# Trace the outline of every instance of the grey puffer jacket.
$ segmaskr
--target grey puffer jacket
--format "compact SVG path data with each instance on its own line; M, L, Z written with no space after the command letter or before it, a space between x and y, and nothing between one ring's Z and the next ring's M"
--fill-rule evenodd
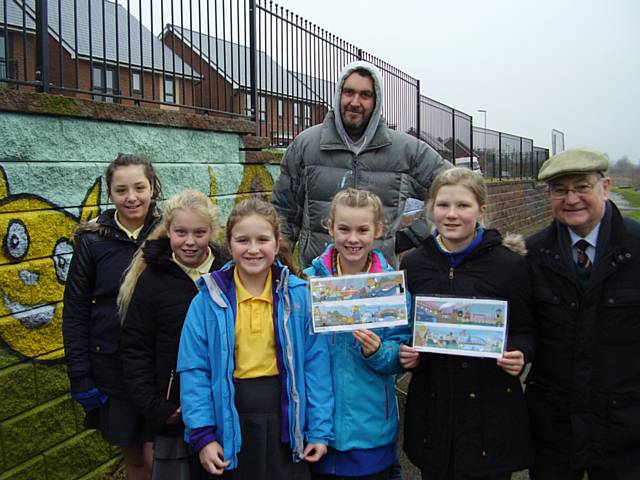
M386 228L384 238L375 244L389 260L394 258L394 235L399 227L407 198L425 199L434 178L439 171L452 166L427 144L409 135L390 130L381 118L374 136L368 144L357 156L343 143L335 127L334 112L329 112L321 125L314 126L300 133L289 147L282 161L281 172L273 191L273 204L286 221L285 234L293 243L298 242L301 266L310 265L312 259L319 255L330 241L325 225L330 202L335 193L347 187L369 190L377 194L383 202Z

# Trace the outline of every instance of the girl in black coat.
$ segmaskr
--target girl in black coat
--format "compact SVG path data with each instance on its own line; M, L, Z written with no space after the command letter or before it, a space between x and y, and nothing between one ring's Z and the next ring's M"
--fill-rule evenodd
M173 196L166 202L163 221L150 236L133 261L120 291L118 303L124 321L121 345L125 379L135 404L145 417L150 432L154 437L154 455L153 478L177 480L184 478L197 478L201 471L198 462L182 439L184 428L181 418L179 382L175 371L180 334L187 310L192 299L198 291L195 283L201 275L220 268L229 258L226 249L212 242L217 230L217 216L215 207L204 193L196 191L184 191Z
M150 471L151 447L144 436L142 418L131 403L122 379L122 363L118 348L121 330L116 305L116 299L123 274L139 246L159 221L160 215L155 206L155 201L161 193L161 187L154 169L147 159L134 155L121 154L109 165L105 174L108 194L116 208L104 211L97 218L79 226L75 233L74 250L64 294L63 323L63 337L72 397L81 404L86 413L85 426L98 429L107 442L121 447L129 478L148 478Z
M486 210L487 192L482 177L465 168L453 168L442 173L434 181L427 209L437 229L419 248L405 257L401 266L407 273L408 288L413 295L435 295L490 298L508 300L507 349L498 360L418 352L407 346L401 347L400 360L404 367L413 369L406 405L404 448L411 461L421 469L424 480L464 479L510 480L512 471L528 468L530 456L528 420L519 376L533 351L532 320L528 301L529 289L524 256L524 243L520 237L508 237L504 241L496 230L483 229L480 222Z

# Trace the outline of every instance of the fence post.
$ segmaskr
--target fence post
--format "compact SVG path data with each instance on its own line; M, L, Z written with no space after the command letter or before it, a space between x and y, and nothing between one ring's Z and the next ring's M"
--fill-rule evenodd
M471 116L470 121L470 128L469 126L470 133L470 157L471 155L470 164L471 168L473 169L473 160L475 157L474 147L473 136L473 116ZM478 162L479 164L479 159Z
M417 92L416 96L417 100L417 104L416 129L416 137L421 140L421 102L420 85L420 81L421 80L417 79L417 86L416 84Z
M250 85L251 107L251 120L256 121L257 117L256 113L258 104L257 87L257 68L256 59L257 61L256 19L257 15L256 0L249 0L249 34L250 66ZM256 122L256 133L260 134L260 126L259 122Z
M360 48L358 48L357 51L357 59L358 61L362 61L363 57L362 53L362 49Z
M456 139L455 118L455 112L456 110L452 108L451 110L452 116L452 162L455 167L456 164Z
M524 138L520 137L520 170L520 177L522 180L523 176L523 150L522 152L523 139Z
M37 91L46 93L49 92L49 66L48 43L48 0L36 0L36 76L36 80L40 82Z
M502 143L501 132L498 132L498 138L499 142L498 155L499 153L498 160L498 168L499 168L498 172L498 176L499 180L502 180Z

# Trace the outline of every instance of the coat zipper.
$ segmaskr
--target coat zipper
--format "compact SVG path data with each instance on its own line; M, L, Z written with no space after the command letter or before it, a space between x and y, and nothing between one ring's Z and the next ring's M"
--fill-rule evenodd
M449 270L449 276L448 274L449 280L453 280L454 278L454 267L450 267Z
M170 396L175 376L175 369L171 369L170 374L165 400L170 400Z

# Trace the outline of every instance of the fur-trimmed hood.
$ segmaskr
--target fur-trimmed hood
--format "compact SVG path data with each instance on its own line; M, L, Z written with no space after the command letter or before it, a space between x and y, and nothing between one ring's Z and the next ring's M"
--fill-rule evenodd
M503 238L502 245L506 248L522 256L526 256L527 252L526 244L523 236L519 234L507 233Z
M96 233L102 237L109 238L114 237L116 232L122 232L115 220L115 209L108 209L103 212L97 217L80 224L75 230L72 237L72 244L76 246L80 236L85 233ZM161 218L161 212L157 207L155 203L151 203L150 207L144 222L145 226L143 230L144 233L151 231L157 225ZM142 238L146 238L146 235L142 235Z

